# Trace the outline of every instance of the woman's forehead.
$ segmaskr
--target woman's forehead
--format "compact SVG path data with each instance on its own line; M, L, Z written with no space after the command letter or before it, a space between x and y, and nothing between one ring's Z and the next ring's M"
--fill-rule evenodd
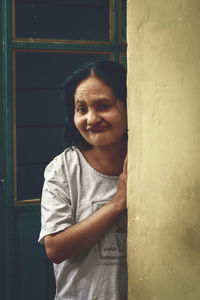
M107 85L104 81L99 78L92 76L80 82L75 91L74 96L75 100L83 100L87 97L90 96L90 97L94 96L98 96L102 98L113 98L114 94L114 93L110 86Z

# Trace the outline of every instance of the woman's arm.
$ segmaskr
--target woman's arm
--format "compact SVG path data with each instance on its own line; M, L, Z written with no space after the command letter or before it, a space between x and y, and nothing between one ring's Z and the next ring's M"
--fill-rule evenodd
M65 230L55 234L47 235L44 239L47 256L48 256L50 260L57 264L58 264L69 258L80 254L89 249L99 241L111 226L117 218L126 208L126 193L127 171L127 159L125 159L123 171L119 178L118 186L117 191L115 195L111 201L106 204L97 211L88 217L84 220L70 227Z

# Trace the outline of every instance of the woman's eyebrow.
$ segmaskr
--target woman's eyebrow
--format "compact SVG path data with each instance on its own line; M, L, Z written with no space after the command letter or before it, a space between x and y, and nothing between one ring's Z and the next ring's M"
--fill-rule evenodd
M116 102L116 98L105 98L103 97L97 100L99 101L96 102L103 103L112 103Z
M92 104L105 103L112 103L116 101L116 97L114 98L106 97L108 98L104 97L100 97L92 101L94 103ZM76 100L75 98L75 106L80 105L87 105L87 102L84 100L78 99Z
M115 101L115 98L107 97L101 96L103 97L100 97L93 101L98 103L99 101L99 103L104 102L111 102Z
M75 101L75 105L80 105L78 104L84 105L87 103L83 100L78 100L80 99L76 100Z

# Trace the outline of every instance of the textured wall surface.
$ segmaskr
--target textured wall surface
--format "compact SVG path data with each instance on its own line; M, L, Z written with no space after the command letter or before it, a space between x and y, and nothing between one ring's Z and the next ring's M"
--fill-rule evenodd
M128 105L129 131L129 164L128 193L128 213L129 217L128 234L129 300L200 300L200 294L200 0L128 0Z

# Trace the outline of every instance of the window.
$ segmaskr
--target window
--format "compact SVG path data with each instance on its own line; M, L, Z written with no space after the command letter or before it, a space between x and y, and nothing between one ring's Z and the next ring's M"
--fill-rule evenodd
M13 80L14 141L13 145L14 155L14 196L16 205L25 202L39 201L42 189L44 168L53 157L61 152L66 146L63 139L65 127L64 100L62 98L62 84L65 78L82 63L94 60L112 60L119 61L125 64L126 59L125 30L125 2L104 0L12 0L12 7L13 11L12 18Z

